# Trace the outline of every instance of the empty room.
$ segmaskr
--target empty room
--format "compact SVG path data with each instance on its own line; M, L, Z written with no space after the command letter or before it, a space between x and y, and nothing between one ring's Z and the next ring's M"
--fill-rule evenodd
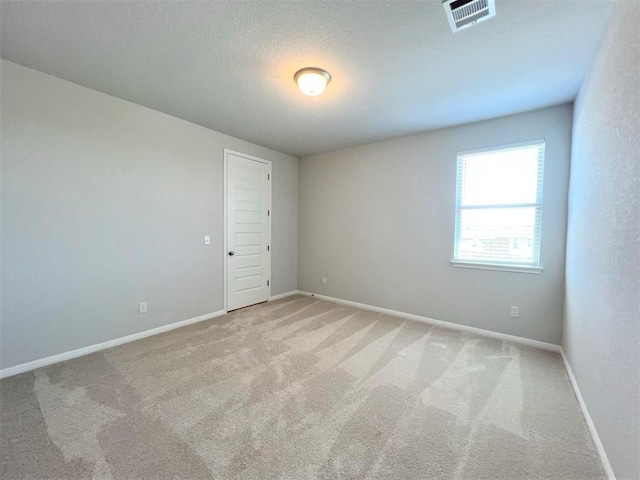
M55 0L0 0L0 479L7 480L141 479L640 480L640 0Z

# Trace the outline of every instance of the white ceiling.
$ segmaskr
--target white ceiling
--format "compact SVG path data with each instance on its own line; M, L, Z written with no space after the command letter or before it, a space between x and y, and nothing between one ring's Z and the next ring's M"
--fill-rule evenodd
M1 2L2 58L255 143L299 156L323 152L441 127L485 119L571 101L576 94L602 34L611 9L611 0L496 0L497 17L456 34L451 34L440 0L398 1L309 0L293 1L88 1L84 2L19 0ZM315 98L301 95L292 78L297 69L307 66L326 68L334 78L324 94Z

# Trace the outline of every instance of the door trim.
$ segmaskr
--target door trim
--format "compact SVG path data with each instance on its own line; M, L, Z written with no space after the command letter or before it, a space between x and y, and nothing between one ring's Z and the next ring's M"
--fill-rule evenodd
M223 239L224 250L223 254L224 258L223 289L223 304L224 312L228 314L228 222L228 172L229 154L268 165L269 167L269 175L272 175L272 162L261 158L225 148L223 149L224 155L223 184L224 182L223 195ZM272 245L271 236L272 215L268 215L268 244L270 247L267 257L266 267L269 284L267 288L267 301L271 299L271 261ZM269 207L270 213L273 213L272 202L272 178L269 184Z

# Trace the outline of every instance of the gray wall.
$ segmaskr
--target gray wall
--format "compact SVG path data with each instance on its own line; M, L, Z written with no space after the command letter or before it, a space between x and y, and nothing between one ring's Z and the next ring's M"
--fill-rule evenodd
M230 148L273 161L272 295L297 289L297 159L2 60L2 138L2 250L1 367L6 367L209 313L223 309L223 148ZM149 313L140 316L137 312L139 301L149 302ZM206 247L202 241L205 233L213 236L213 244Z
M451 128L301 159L299 185L299 289L532 339L560 344L562 327L567 188L568 184L572 113L570 104L509 117ZM546 137L541 263L545 268L541 275L455 268L449 264L453 252L457 151L531 140ZM509 312L511 305L520 306L520 319L510 319ZM321 276L328 277L327 285L321 285Z
M563 344L586 404L618 480L640 478L640 159L640 3L635 0L617 2L617 12L603 42L598 56L576 102L570 187L566 277L567 285L566 310Z

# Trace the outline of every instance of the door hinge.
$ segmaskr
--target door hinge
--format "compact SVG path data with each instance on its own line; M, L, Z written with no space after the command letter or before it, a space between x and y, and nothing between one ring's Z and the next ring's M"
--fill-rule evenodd
M267 280L267 286L270 286L270 282L271 281Z
M270 180L270 174L268 174L268 180Z
M270 210L268 210L268 216L270 216Z
M267 245L267 251L270 251L270 247L271 246Z

